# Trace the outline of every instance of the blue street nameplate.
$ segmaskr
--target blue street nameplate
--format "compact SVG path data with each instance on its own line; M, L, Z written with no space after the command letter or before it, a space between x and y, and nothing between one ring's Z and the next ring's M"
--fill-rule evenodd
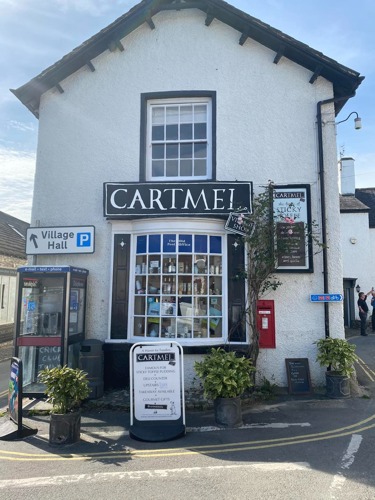
M313 302L339 302L343 301L343 295L341 294L314 294L310 295L310 301Z

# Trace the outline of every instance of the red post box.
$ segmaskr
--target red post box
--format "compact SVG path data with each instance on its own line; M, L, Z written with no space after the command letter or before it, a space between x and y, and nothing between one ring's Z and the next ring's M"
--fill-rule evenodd
M275 335L275 323L274 300L257 300L257 323L259 334L259 348L276 348Z

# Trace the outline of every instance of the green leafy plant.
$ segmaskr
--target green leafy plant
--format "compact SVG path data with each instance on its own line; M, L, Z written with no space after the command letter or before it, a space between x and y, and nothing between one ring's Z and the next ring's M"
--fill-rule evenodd
M67 366L52 368L47 368L41 371L39 375L39 380L46 385L45 393L48 397L47 401L52 404L52 413L57 413L64 414L73 411L80 406L81 402L88 397L90 393L89 384L86 373L78 368L74 369Z
M338 373L336 374L349 377L354 371L354 364L357 360L357 357L355 353L356 346L349 343L344 339L333 338L329 337L316 341L315 343L318 349L318 354L316 359L320 364L321 366L326 367L330 366L332 371Z
M204 392L205 396L210 399L239 397L247 389L253 385L251 375L255 370L251 361L243 356L239 357L233 352L228 352L221 348L212 348L202 361L195 362L194 367L197 374L202 380Z
M276 395L277 389L277 385L273 383L264 377L263 376L262 382L259 386L255 387L255 389L252 396L256 400L262 400L264 401L273 399Z

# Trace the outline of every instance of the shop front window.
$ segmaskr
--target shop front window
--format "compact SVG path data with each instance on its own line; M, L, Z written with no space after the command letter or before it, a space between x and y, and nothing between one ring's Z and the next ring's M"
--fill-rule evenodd
M134 290L134 337L193 340L202 339L221 339L223 335L223 245L222 236L216 235L175 233L171 234L136 235Z

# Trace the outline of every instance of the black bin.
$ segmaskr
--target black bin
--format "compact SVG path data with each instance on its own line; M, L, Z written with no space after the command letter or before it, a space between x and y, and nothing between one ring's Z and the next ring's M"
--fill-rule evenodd
M104 368L104 363L103 342L96 339L87 340L83 341L82 340L79 357L79 368L88 374L90 392L89 399L96 399L103 396L104 388L103 374Z

